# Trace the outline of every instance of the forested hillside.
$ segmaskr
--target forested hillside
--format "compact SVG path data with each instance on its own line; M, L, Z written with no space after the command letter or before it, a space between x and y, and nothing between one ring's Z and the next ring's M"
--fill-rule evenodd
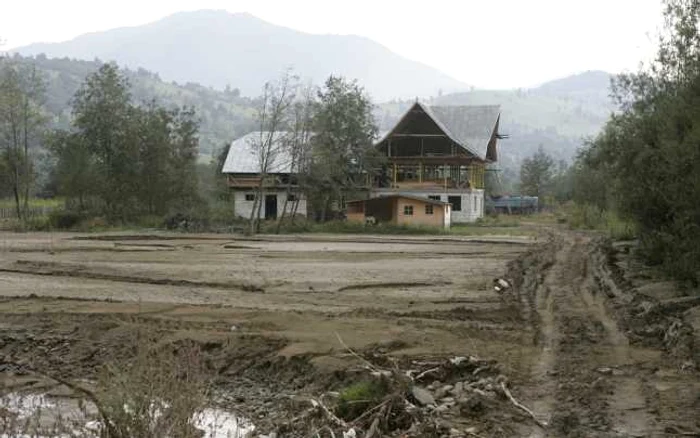
M220 91L193 83L181 85L163 81L157 74L141 69L124 71L132 86L131 90L134 102L145 103L155 99L159 104L166 107L183 106L190 106L194 108L197 116L201 122L200 133L200 155L207 156L215 154L226 142L251 130L255 99L242 97L239 91L235 89ZM70 124L70 100L88 74L96 72L103 63L99 61L83 61L66 59L51 59L40 55L35 58L23 58L35 64L46 80L46 109L50 112L55 126L65 128Z
M443 105L468 105L499 104L502 110L501 132L509 134L511 139L502 142L502 166L515 170L523 158L532 154L541 145L557 159L570 160L581 145L583 138L596 135L614 108L608 96L609 74L601 72L589 72L546 83L535 89L505 90L474 90L469 92L443 95L430 99L428 103ZM253 118L258 97L244 97L237 88L227 88L223 91L193 83L180 84L163 81L159 75L142 69L126 70L126 75L131 83L134 101L144 103L154 99L163 106L193 106L201 122L200 137L200 154L204 160L216 154L223 145L253 129ZM101 61L83 61L64 58L53 59L40 55L35 58L22 58L36 64L47 80L47 110L53 115L56 127L67 127L70 120L70 99L86 76L99 68ZM391 102L378 103L375 112L380 130L389 129L408 107L412 100L395 100Z

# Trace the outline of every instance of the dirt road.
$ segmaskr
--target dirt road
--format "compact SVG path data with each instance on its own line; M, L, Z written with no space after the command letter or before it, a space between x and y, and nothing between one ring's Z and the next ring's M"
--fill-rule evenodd
M638 292L632 286L625 291L620 285L625 279L616 277L613 264L600 241L589 235L557 231L548 244L519 260L512 269L519 282L520 298L533 327L535 345L539 346L539 355L533 362L530 381L522 387L522 394L539 418L549 424L549 428L535 432L532 436L636 437L696 435L700 429L696 415L700 406L700 382L691 356L673 359L662 344L645 346L638 342L630 342L625 320L635 300L640 301ZM656 321L662 327L668 329L669 318L661 316Z

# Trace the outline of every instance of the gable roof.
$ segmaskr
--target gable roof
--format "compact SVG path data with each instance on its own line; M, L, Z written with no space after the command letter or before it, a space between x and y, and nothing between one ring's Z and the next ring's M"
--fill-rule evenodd
M500 117L500 106L496 105L429 106L420 102L415 102L398 121L392 130L386 133L377 144L388 138L408 115L417 106L427 114L451 140L473 155L484 160L491 160L488 148L490 142L497 130Z
M261 134L265 139L269 133L268 131L254 131L235 140L231 143L222 169L222 173L249 173L256 174L260 173L260 165L258 155L256 151L255 145L260 143ZM292 173L291 164L292 160L288 150L283 146L289 133L285 131L273 132L272 145L271 162L267 173L273 174L278 173Z

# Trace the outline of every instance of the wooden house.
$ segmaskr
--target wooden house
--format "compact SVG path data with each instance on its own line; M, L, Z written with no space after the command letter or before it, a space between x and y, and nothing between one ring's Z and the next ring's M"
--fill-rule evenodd
M484 190L486 166L498 160L497 146L500 111L498 106L429 106L416 101L391 130L386 133L375 145L386 158L387 165L378 177L374 179L369 196L378 197L392 194L430 199L451 204L451 223L472 222L484 215Z
M350 201L346 203L347 208L346 215L347 221L362 223L390 223L396 225L418 225L449 228L451 217L451 205L446 202L439 201L424 197L419 197L397 194L392 194L363 200Z

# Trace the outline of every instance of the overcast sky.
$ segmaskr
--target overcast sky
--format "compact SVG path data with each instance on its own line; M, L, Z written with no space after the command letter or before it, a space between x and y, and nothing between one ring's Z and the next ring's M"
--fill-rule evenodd
M67 40L84 33L147 23L179 11L202 9L223 9L233 12L245 11L270 22L310 33L356 34L371 38L403 56L429 64L466 83L482 88L504 88L527 87L552 79L588 70L603 70L615 73L636 69L642 60L647 60L653 55L656 36L661 24L661 0L363 0L343 1L321 0L171 0L167 1L135 0L105 1L93 0L0 0L0 38L5 40L5 50L35 42L55 42Z

